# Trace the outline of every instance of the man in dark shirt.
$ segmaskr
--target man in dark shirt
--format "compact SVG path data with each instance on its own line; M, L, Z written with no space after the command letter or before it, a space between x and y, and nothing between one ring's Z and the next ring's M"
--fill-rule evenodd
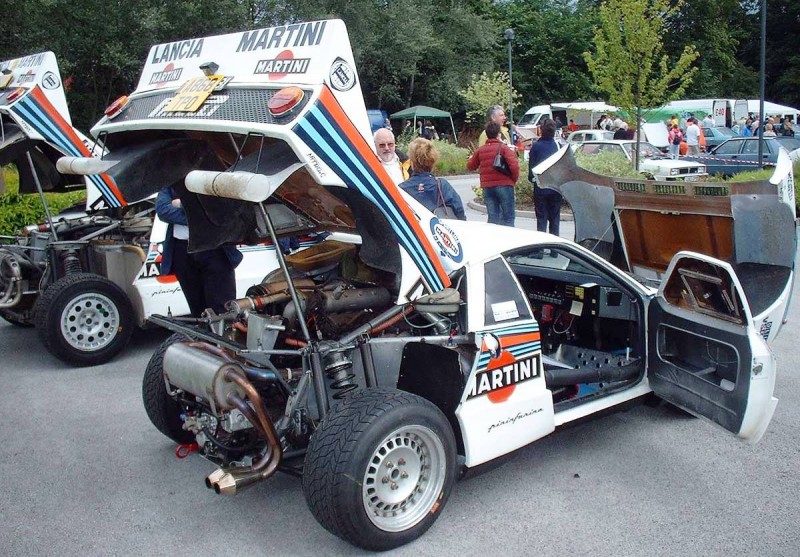
M219 314L225 311L225 303L236 297L235 267L242 261L243 255L232 245L204 251L188 253L188 245L189 231L187 218L179 197L173 187L165 187L159 193L156 200L156 210L160 219L169 224L164 244L161 269L162 274L175 274L189 305L191 315L198 318L205 309L210 308Z
M557 127L556 121L547 118L542 124L542 135L533 145L529 153L529 178L534 184L534 206L537 222L537 230L541 232L547 232L549 227L549 233L559 236L560 218L560 212L562 201L562 195L554 190L547 188L540 188L533 173L533 168L553 154L557 152L559 148L554 138Z

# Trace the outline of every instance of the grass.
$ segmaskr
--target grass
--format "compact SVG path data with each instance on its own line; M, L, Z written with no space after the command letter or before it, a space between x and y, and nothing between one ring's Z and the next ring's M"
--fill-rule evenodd
M5 189L0 196L0 235L17 235L23 226L44 222L45 212L38 194L19 194L19 181L17 171L11 164L2 168ZM52 214L56 214L66 208L71 206L85 198L85 191L81 190L67 193L46 193L45 197Z

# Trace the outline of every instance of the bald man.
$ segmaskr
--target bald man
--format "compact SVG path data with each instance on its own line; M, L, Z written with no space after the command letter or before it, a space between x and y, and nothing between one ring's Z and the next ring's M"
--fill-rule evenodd
M392 179L397 186L409 178L410 160L402 153L397 153L394 134L389 130L385 128L381 128L375 132L373 137L377 153L382 165Z

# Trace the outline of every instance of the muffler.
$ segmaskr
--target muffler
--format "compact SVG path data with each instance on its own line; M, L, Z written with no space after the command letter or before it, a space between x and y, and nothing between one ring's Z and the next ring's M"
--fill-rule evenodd
M165 377L170 384L190 394L210 400L219 409L230 410L236 407L230 402L229 394L234 394L240 398L245 396L245 391L237 383L229 381L224 377L225 372L232 367L238 368L239 366L207 351L192 347L185 343L178 342L169 346L165 353L163 361L163 369Z

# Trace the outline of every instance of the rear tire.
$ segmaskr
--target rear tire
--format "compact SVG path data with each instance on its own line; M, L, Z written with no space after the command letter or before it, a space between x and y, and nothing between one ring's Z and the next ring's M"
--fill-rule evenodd
M456 445L451 426L440 410L427 400L406 392L385 388L375 388L359 391L331 409L311 439L303 471L303 491L310 510L320 524L332 533L357 546L371 550L387 550L410 542L422 535L438 517L448 498L455 480Z
M121 288L106 278L90 273L76 273L64 277L51 284L42 294L36 306L34 319L41 341L53 355L65 362L80 366L99 365L112 359L128 344L134 327L133 309L129 299Z
M165 436L179 444L194 442L194 435L182 429L183 421L180 416L183 411L181 405L168 395L163 373L163 360L165 352L169 346L185 338L182 334L173 334L162 343L149 361L144 374L142 388L142 397L145 410L152 424Z

